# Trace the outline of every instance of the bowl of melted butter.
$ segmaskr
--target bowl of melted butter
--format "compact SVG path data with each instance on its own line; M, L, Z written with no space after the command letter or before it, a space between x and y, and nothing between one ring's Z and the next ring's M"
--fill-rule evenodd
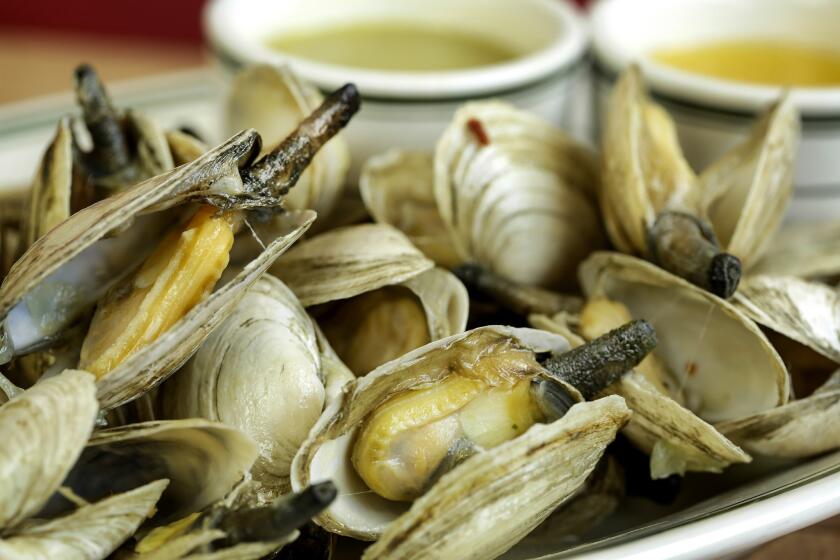
M579 107L572 107L572 92L577 92L581 77L587 75L588 28L581 14L564 0L213 0L205 9L204 26L210 52L222 68L233 70L248 64L265 63L290 66L297 74L327 92L347 82L354 82L362 95L362 108L346 131L352 152L353 168L357 169L369 156L395 147L427 149L441 133L457 107L466 101L491 97L506 100L568 129L578 127Z
M618 73L630 64L638 64L655 99L666 106L675 121L680 141L691 164L700 170L744 137L755 115L784 94L789 95L801 114L802 134L796 166L795 192L788 216L796 220L836 220L840 210L840 43L840 2L828 0L600 0L592 12L592 22L597 106L602 106Z

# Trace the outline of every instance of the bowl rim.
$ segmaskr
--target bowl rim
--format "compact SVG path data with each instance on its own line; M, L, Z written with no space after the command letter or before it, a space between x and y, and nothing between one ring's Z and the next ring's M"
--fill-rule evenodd
M565 73L583 60L589 47L589 24L575 7L566 0L528 0L527 5L554 17L562 30L550 43L541 49L508 62L474 69L419 73L379 71L320 63L272 50L257 41L239 42L237 32L231 29L227 14L234 8L235 0L212 0L203 8L203 29L211 52L225 64L236 66L255 63L286 64L303 77L322 89L329 90L339 87L349 81L353 81L365 97L407 100L463 99L503 93L543 81L555 75ZM524 10L526 0L509 0Z
M661 95L705 107L718 108L729 112L756 113L788 92L791 99L803 116L840 116L840 86L819 88L778 86L751 84L716 78L677 69L642 55L632 55L622 48L621 41L612 34L610 23L618 7L632 0L596 0L590 18L594 58L599 71L605 74L616 74L631 64L638 64L650 88ZM772 9L773 2L761 3L763 9ZM684 0L702 4L708 0ZM785 2L776 2L779 6Z

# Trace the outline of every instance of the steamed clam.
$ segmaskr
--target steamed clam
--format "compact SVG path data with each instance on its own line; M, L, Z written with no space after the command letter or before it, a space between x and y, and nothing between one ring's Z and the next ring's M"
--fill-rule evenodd
M596 200L599 180L594 156L546 122L501 102L470 102L460 108L437 144L434 156L434 194L439 212L460 261L476 263L509 280L526 285L557 289L574 287L576 283L575 270L590 251L603 247L604 241Z
M762 411L786 403L790 392L787 370L773 347L755 324L731 304L643 260L617 253L595 253L581 268L581 280L588 298L602 297L622 304L634 319L646 319L661 333L660 344L654 354L665 367L657 371L666 371L665 386L673 396L706 421L719 422ZM719 381L730 376L737 372L737 386Z
M81 453L93 429L98 408L92 375L84 372L70 370L42 382L0 407L0 429L7 441L0 453L0 466L6 482L0 490L0 556L8 558L48 559L53 558L104 558L132 534L151 515L158 500L168 484L166 479L156 480L91 504L83 504L67 515L45 519L39 512L53 493L60 490L60 485ZM37 514L39 519L26 521Z
M758 323L797 342L837 364L840 360L840 339L838 335L838 292L824 284L795 277L756 275L747 278L733 301L738 308ZM763 455L783 457L806 457L840 447L837 422L840 399L837 372L811 395L793 401L783 406L749 415L718 424L719 429L744 445L747 449Z
M535 316L530 319L536 327L565 334L569 338L580 336L579 341L590 339L632 318L649 320L661 335L660 346L632 372L608 391L623 395L634 414L624 433L650 456L651 477L656 478L693 471L719 472L729 464L748 462L750 457L715 429L712 423L766 411L786 402L789 394L789 380L785 366L767 339L749 319L725 301L645 261L617 253L596 253L581 266L581 281L589 298L579 315ZM738 371L737 384L720 382L729 376Z
M6 359L54 344L68 328L98 306L81 348L80 363L97 373L99 397L104 406L112 407L132 399L157 384L182 364L279 254L295 241L315 218L311 212L285 214L282 226L271 239L263 239L264 250L242 267L240 273L212 291L228 262L236 231L247 218L246 209L277 206L322 144L344 126L358 107L358 94L351 85L335 93L272 152L254 163L259 136L247 130L190 163L153 178L76 213L34 243L13 268L0 290L0 314L3 318L3 353ZM197 210L187 202L203 202Z
M721 297L728 298L736 291L742 267L748 268L762 256L781 220L792 191L793 161L799 136L799 122L796 110L788 98L784 98L770 108L756 123L749 137L697 176L682 156L673 122L664 110L646 97L639 69L631 66L618 81L610 97L603 137L603 187L599 196L609 236L618 250L650 259L667 270Z
M303 120L323 102L323 97L312 85L303 82L288 69L265 65L257 65L245 69L235 77L226 107L226 126L229 134L248 128L256 128L268 147L280 141L293 131ZM328 221L341 200L350 163L349 148L340 133L324 145L298 180L295 187L285 198L285 207L295 210L311 209L317 212L319 229L323 222Z
M77 102L82 112L81 124L68 117L60 119L55 136L42 157L30 194L24 241L26 247L67 218L71 214L109 195L173 168L174 163L166 135L155 122L134 111L121 111L115 108L94 69L87 65L80 65L75 72ZM75 129L83 124L90 145L86 150L81 146L84 142Z
M530 329L484 327L434 342L382 366L355 382L325 411L294 460L292 475L293 488L329 476L345 493L316 521L328 530L361 539L378 539L364 557L399 558L459 557L469 550L477 557L494 557L508 549L574 493L594 468L605 447L629 417L622 400L616 396L583 403L642 359L656 343L649 325L639 322L629 324L584 347L571 351L564 337ZM410 507L399 501L413 501Z
M462 332L466 326L468 301L466 289L454 275L433 265L400 231L383 224L365 224L332 230L302 242L274 265L270 271L283 280L306 306L319 305L311 310L320 327L340 358L357 375L364 375L378 366L432 341Z
M162 386L160 397L163 416L169 418L201 417L231 425L252 437L259 447L259 456L251 472L253 483L247 492L239 491L247 502L264 504L289 490L289 474L292 458L321 413L327 400L354 376L331 355L331 350L292 292L280 280L264 274L245 294L227 319L211 334L185 366Z

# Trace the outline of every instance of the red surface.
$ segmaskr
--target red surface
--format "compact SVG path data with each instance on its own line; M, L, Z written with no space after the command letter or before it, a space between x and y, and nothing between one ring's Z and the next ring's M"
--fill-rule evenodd
M146 0L142 1L90 0L72 2L64 0L0 0L0 26L72 32L94 35L139 38L153 38L193 42L201 41L201 31L200 12L206 0Z
M72 1L62 0L0 0L0 26L71 32L112 37L151 38L192 42L201 42L200 14L206 0L145 0L141 1L97 0ZM578 5L586 5L591 0L573 0Z

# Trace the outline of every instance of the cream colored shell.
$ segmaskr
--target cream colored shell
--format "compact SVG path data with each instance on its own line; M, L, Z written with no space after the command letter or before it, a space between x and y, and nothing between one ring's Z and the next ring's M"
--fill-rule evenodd
M334 376L327 377L322 364L322 347L315 326L292 292L280 280L264 274L248 291L230 315L207 339L186 365L162 387L161 398L164 416L170 418L202 417L238 428L255 440L259 449L259 456L251 472L255 486L249 493L258 504L266 503L289 490L289 472L292 459L323 410L327 397L327 381L337 382L339 387L349 379Z
M712 426L675 400L678 395L665 395L639 372L630 372L604 392L608 394L617 394L623 397L633 414L623 433L650 456L650 476L654 479L665 478L674 474L682 475L690 471L720 472L730 464L750 462L751 458ZM533 315L528 319L535 327L563 335L576 347L585 341L572 331L569 320L562 316L552 318L541 315ZM667 336L667 332L659 332L660 340Z
M598 187L597 167L593 155L552 126L536 117L498 101L470 102L459 109L437 144L434 157L434 194L440 214L460 259L475 262L512 281L549 288L574 287L576 266L593 250L603 246L604 240L595 198Z
M269 151L290 133L311 113L322 103L323 97L314 86L302 81L287 68L267 65L258 65L245 68L234 79L226 105L226 130L230 135L244 129L256 128L263 140L263 153ZM286 207L292 209L311 209L317 212L319 230L323 222L327 222L341 199L350 162L349 148L342 134L338 134L322 147L285 199Z
M354 436L364 418L384 400L419 383L432 383L445 372L423 372L419 378L406 367L429 353L439 351L470 333L464 333L431 343L383 366L347 386L343 399L336 401L324 412L296 457L292 469L293 489L303 488L312 481L333 479L341 490L335 503L315 520L327 530L360 539L381 539L367 553L367 557L388 558L474 557L490 558L506 550L542 521L557 506L575 493L598 462L606 445L627 421L629 413L619 396L575 405L567 415L554 423L534 426L522 436L473 457L443 476L426 494L411 505L388 501L369 491L350 464L350 452ZM563 337L536 330L494 326L481 327L512 336L536 352L564 352L570 347Z
M780 357L757 325L731 304L643 260L618 253L595 253L580 267L581 282L588 297L602 296L625 304L634 319L646 319L659 332L659 343L654 352L665 364L676 382L687 408L708 422L718 422L760 412L787 402L790 390L787 371Z
M395 149L370 158L362 167L359 182L359 190L367 210L376 222L391 225L402 231L426 256L442 267L451 268L460 263L460 259L456 253L440 215L434 195L434 171L433 154L426 152L406 151Z
M793 164L799 138L799 115L787 96L768 109L756 123L746 140L737 145L697 176L685 160L680 147L673 121L663 108L649 100L639 68L634 66L622 74L611 93L606 113L603 140L603 187L599 199L612 243L622 252L648 256L647 233L661 211L670 210L686 212L708 221L724 250L737 256L746 269L752 266L767 249L768 243L780 225L793 189Z
M767 411L743 418L718 424L717 428L726 435L753 453L771 457L804 458L840 448L840 374L836 372L827 382L810 396Z
M840 296L836 290L824 284L793 277L769 276L760 275L746 278L732 301L742 312L758 323L799 342L834 361L840 364Z
M4 472L4 483L0 488L0 557L12 559L44 559L61 558L87 560L105 558L126 539L150 516L168 481L157 480L129 491L108 497L96 503L82 506L65 516L47 520L27 519L40 511L70 473L92 432L98 409L93 376L87 372L67 370L51 378L45 379L0 407L0 431L7 439L0 453L0 472Z

